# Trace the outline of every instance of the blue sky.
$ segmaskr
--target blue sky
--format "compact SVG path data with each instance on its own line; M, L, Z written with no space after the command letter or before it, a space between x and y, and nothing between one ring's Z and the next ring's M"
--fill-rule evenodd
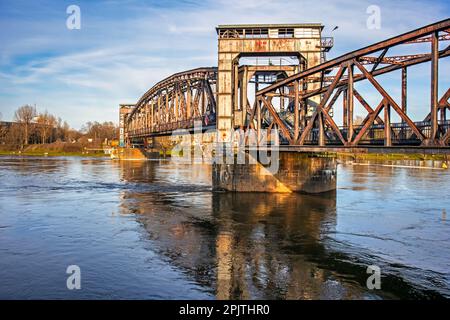
M329 56L331 58L388 37L446 18L450 17L450 5L448 1L358 1L352 0L322 1L270 1L266 0L170 1L107 0L103 1L10 1L0 0L0 110L3 120L11 120L16 108L24 104L36 104L39 111L47 110L66 120L76 129L89 120L106 121L117 121L118 103L134 103L153 84L172 73L196 67L217 65L215 26L219 24L248 23L288 23L319 22L325 25L324 35L329 35L334 25L340 27L331 34L335 39L335 46ZM414 100L411 105L412 112L427 112L419 109L430 100L422 95L414 99L415 86L421 87L429 67L417 67L416 75L411 75L410 97ZM73 3L81 8L81 30L66 29L66 8ZM369 5L378 5L381 9L381 30L369 30L366 26L367 15L366 10ZM441 66L440 80L449 86L449 65L446 60ZM393 95L399 94L395 87Z

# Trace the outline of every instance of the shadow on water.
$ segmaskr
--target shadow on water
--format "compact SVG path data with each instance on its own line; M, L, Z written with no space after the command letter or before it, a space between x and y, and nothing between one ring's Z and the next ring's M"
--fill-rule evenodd
M210 193L211 168L206 165L180 166L169 162L162 166L160 162L125 162L120 164L122 179L130 183L145 183L147 189L127 190L122 193L122 214L134 213L141 224L147 237L159 253L220 299L367 299L390 298L438 298L442 296L437 292L416 287L394 272L383 273L381 290L370 290L366 288L367 266L375 262L383 267L383 271L392 269L389 265L349 244L337 242L328 236L336 231L336 192L316 196L293 194L234 193Z

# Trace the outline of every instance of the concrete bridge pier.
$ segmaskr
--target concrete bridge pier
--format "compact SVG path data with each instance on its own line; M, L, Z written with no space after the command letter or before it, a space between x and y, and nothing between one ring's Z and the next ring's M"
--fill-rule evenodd
M212 173L213 191L249 192L271 192L290 193L295 192L315 194L336 190L336 177L337 161L335 157L310 153L288 152L280 152L278 155L278 167L275 171L273 164L271 167L264 165L259 161L255 161L247 152L245 158L245 163L239 164L235 160L234 164L220 163L214 163Z

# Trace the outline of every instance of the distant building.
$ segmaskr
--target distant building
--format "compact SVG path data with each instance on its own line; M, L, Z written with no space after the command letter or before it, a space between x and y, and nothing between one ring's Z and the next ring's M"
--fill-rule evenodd
M129 113L133 110L134 106L134 104L120 104L119 107L119 146L121 147L125 147L125 142L127 137L127 133L125 129L125 124Z

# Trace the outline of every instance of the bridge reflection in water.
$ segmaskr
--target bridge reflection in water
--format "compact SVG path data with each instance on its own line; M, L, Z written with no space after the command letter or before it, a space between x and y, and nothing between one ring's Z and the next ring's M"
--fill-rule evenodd
M365 270L360 267L339 264L334 258L335 254L327 251L324 236L333 231L336 225L336 194L332 193L322 196L252 193L210 193L210 167L206 165L184 166L168 162L161 166L158 162L120 162L122 178L129 183L146 181L159 187L148 190L122 192L122 214L134 213L143 227L145 237L149 238L153 247L173 265L182 270L219 299L248 299L262 298L285 299L329 299L376 298L375 294L364 287L366 277ZM162 170L167 180L160 180ZM185 183L195 180L195 186Z

